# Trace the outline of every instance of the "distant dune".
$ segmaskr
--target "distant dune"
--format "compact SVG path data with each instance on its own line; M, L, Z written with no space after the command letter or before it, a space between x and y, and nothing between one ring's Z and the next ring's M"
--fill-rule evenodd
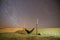
M0 28L0 32L13 32L19 30L24 30L24 28Z
M18 30L24 30L24 28L0 28L0 32L14 32ZM52 30L60 30L60 28L38 28L38 30L44 31L47 30L45 31ZM31 28L26 28L29 29Z

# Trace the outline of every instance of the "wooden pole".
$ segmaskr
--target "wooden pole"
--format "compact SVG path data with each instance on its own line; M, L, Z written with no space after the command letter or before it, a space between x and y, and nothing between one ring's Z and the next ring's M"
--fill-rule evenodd
M38 33L38 18L36 21L36 36Z

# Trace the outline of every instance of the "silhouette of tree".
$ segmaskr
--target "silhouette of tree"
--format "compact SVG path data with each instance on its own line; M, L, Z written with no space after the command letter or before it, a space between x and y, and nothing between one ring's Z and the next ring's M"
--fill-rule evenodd
M30 30L27 30L25 27L25 31L29 34L33 32L34 28Z

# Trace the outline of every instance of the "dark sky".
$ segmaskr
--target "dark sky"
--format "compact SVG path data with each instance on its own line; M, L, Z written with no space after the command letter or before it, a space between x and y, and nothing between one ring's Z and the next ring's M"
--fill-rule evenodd
M51 27L55 27L53 28L57 27L60 27L60 16L59 11L60 13L59 7L60 9L59 4L60 3L59 0L0 0L0 27L31 27L35 27L37 17L39 20L39 27L43 28L48 27L48 28ZM24 26L24 25L25 25L26 26Z

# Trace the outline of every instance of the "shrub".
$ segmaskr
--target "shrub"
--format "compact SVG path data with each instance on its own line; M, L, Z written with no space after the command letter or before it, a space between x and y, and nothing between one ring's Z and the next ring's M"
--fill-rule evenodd
M24 31L26 30L18 30L14 33L24 34L28 34Z

